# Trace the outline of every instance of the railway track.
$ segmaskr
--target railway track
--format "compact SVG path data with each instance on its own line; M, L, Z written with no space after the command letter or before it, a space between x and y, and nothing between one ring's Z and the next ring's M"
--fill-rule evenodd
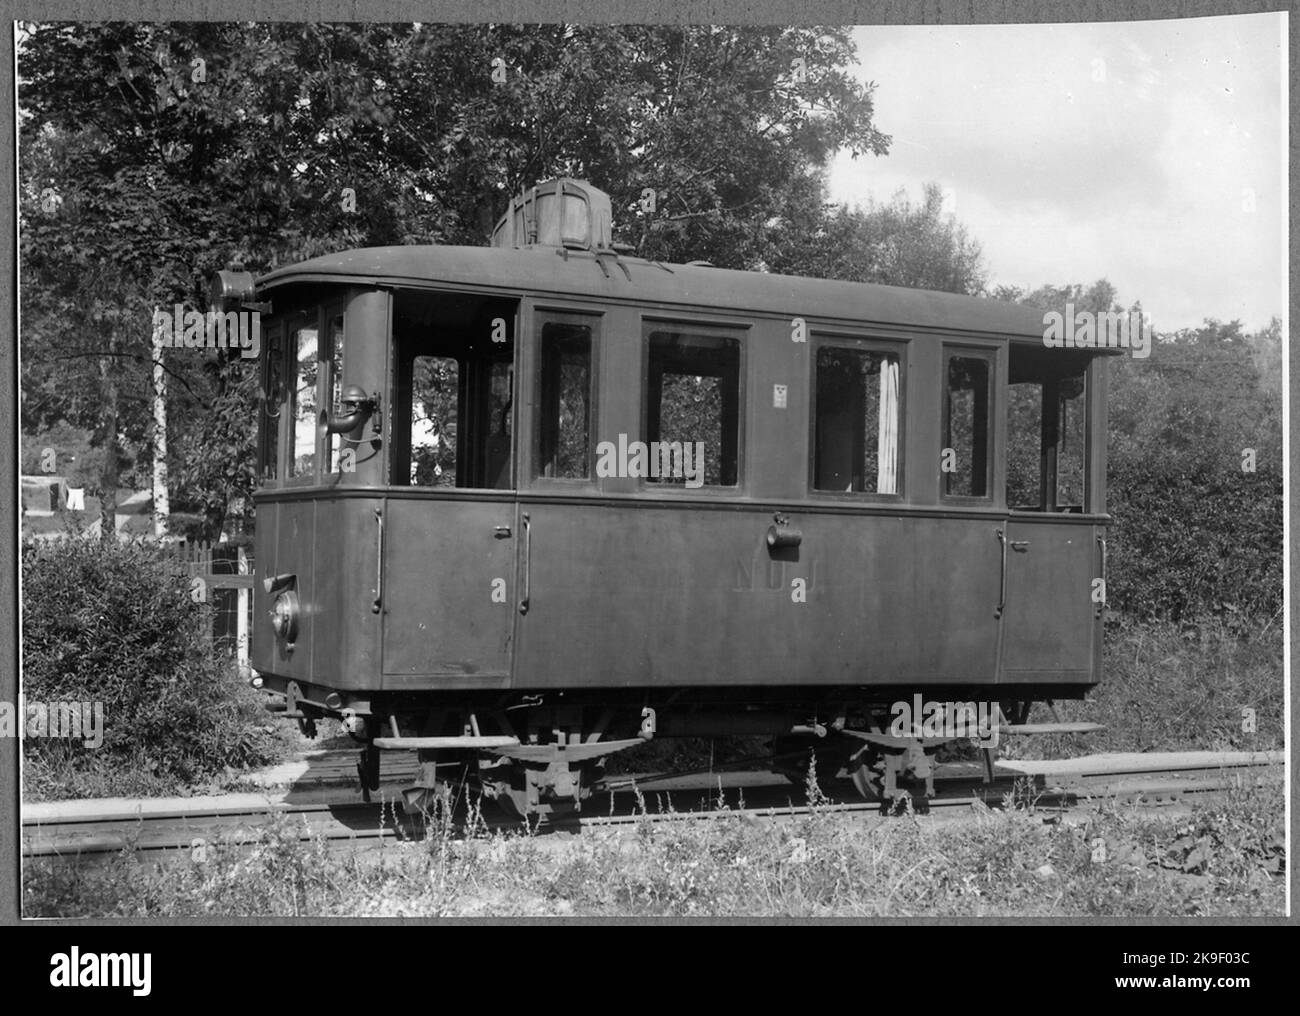
M301 837L368 846L420 838L420 823L401 814L400 791L414 770L414 758L386 760L383 782L372 803L363 803L345 782L353 777L354 753L324 753L265 775L268 784L287 776L293 782L285 788L201 798L56 802L23 806L23 857L103 859L126 850L159 857L203 851L219 843L256 843L278 817ZM1283 752L1104 754L1056 762L999 761L992 784L983 783L978 763L941 764L936 777L936 797L923 805L932 814L958 814L977 800L996 806L1008 799L1040 808L1071 807L1090 800L1111 799L1160 804L1221 791L1283 763ZM573 832L653 821L690 821L743 812L752 816L787 820L819 810L862 816L880 815L881 806L860 800L848 784L832 788L825 801L809 804L804 789L766 771L615 778L621 784L594 793L578 815L548 823L552 830ZM519 821L494 817L485 802L483 820L489 829L520 829Z

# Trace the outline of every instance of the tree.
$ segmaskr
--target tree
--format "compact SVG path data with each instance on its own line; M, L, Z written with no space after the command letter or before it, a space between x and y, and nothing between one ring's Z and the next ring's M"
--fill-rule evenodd
M774 238L768 255L770 268L783 273L912 287L975 295L984 293L986 276L981 247L945 209L941 186L932 182L924 185L922 202L915 206L901 190L888 204L871 203L866 209L838 206L824 210L820 216L806 212L801 221L783 222L779 237Z
M678 26L343 25L264 23L25 25L19 49L25 433L61 420L93 428L102 447L124 444L129 460L150 458L153 307L205 306L205 279L236 255L254 272L328 251L381 244L482 242L516 190L561 172L581 176L612 193L618 237L650 257L749 267L765 256L769 221L821 200L820 170L837 149L883 155L890 140L873 126L872 85L859 85L844 69L854 53L847 31L841 29ZM225 476L230 457L251 459L251 437L227 426L250 405L246 366L188 352L161 358L168 375L168 440L173 486L213 523L223 517L207 495L246 497L253 469ZM110 508L119 455L113 453L102 477Z

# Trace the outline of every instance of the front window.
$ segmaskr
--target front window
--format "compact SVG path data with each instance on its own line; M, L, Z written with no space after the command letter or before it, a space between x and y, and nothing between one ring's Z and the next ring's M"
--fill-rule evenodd
M292 461L290 475L294 477L314 476L316 465L318 414L317 393L318 371L318 329L304 326L293 329L290 348L295 359L292 431Z
M344 314L338 313L328 317L328 340L329 371L327 379L330 411L337 413L343 388ZM329 472L338 473L342 467L340 455L344 439L341 434L329 434L328 438L329 446Z
M259 474L264 483L278 480L280 475L278 457L281 419L285 401L284 378L284 362L285 348L283 327L278 323L266 330L262 390L260 394L261 407L259 453Z

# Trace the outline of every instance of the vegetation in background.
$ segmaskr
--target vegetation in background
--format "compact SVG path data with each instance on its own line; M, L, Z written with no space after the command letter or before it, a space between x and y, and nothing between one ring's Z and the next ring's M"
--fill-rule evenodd
M369 853L332 852L320 838L300 843L293 817L276 818L257 846L212 846L204 863L153 864L129 852L92 867L38 860L24 866L24 916L146 918L264 916L887 917L913 916L1108 917L1281 916L1286 906L1281 774L1260 784L1245 783L1224 800L1194 804L1190 815L1157 815L1113 804L1087 816L1060 816L1032 810L990 811L979 806L968 821L930 824L904 816L872 826L823 808L785 822L755 823L734 812L706 820L641 823L634 834L595 831L562 842L520 834L454 835L445 822L435 822L424 840Z
M25 542L22 549L24 695L27 702L99 702L103 704L103 744L92 749L75 739L32 737L24 740L24 793L27 799L173 794L192 792L223 776L227 769L261 765L275 757L277 742L252 691L212 654L205 637L210 607L192 600L189 576L178 571L159 546L140 542L97 541L71 537Z

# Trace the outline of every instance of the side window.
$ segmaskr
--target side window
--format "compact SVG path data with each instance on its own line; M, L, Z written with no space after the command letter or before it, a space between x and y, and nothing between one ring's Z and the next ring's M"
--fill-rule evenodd
M815 388L814 489L823 491L895 494L899 493L900 432L902 421L899 354L858 347L823 344L817 351Z
M648 448L649 482L734 486L738 483L741 351L738 337L650 327L648 338L648 365L645 413Z
M403 291L395 295L393 332L395 347L390 446L390 482L397 485L469 489L511 489L514 483L513 450L514 320L518 304L476 295Z
M294 477L314 476L316 466L318 413L317 396L318 368L318 330L314 327L300 327L292 330L290 352L294 359L294 390L292 427L293 453L290 475Z
M947 496L986 498L991 496L992 474L991 452L994 362L992 355L947 353L945 361L945 389L942 451L940 464L943 481L943 493Z
M1021 511L1081 511L1084 504L1086 422L1086 358L1056 350L1011 348L1009 366L1007 506Z
M590 474L590 438L592 426L592 325L547 320L541 327L538 378L536 432L537 436L536 471L541 478L586 479Z

